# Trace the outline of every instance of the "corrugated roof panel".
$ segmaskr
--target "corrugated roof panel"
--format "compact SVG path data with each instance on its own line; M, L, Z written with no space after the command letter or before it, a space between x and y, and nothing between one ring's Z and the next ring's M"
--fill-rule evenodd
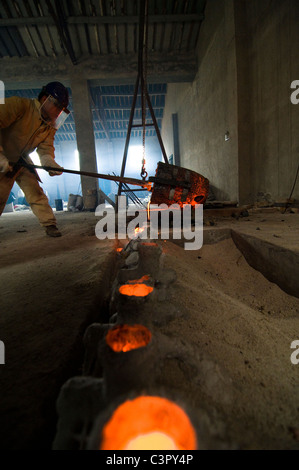
M5 44L2 39L1 35L1 31L0 33L0 56L1 58L5 57L9 57L9 53L7 48L6 48Z
M98 25L98 35L100 50L100 54L104 55L108 53L107 38L106 34L105 27L104 25Z
M46 35L50 50L51 50L51 54L55 56L60 56L67 53L64 46L63 45L60 38L56 27L50 25L46 27Z
M170 48L169 45L170 45L172 36L173 26L172 24L166 24L164 30L163 41L162 46L162 50L168 50L169 52Z
M36 0L20 0L11 2L7 0L1 0L0 5L0 19L15 19L15 24L8 23L1 27L0 46L2 55L21 56L28 54L33 57L60 55L64 54L66 49L65 39L69 34L71 41L71 46L77 60L84 55L128 54L137 52L139 2L132 0L101 0L97 1L65 0L56 1ZM186 49L186 30L196 20L196 31L191 33L191 43L188 48L194 48L198 27L201 21L200 16L196 18L187 16L184 23L184 15L201 14L204 10L206 0L188 0L164 1L150 0L149 5L149 25L148 36L149 52L154 51L166 52L170 50ZM9 31L7 27L16 29ZM174 15L173 22L170 15ZM101 18L106 21L101 23ZM62 39L62 28L64 30Z
M1 54L6 57L19 56L21 56L20 55L16 46L13 40L13 35L8 31L12 28L0 28L0 34L1 42L3 45L1 49Z
M196 46L199 32L199 28L198 25L194 24L191 24L190 26L189 39L189 48L188 46L187 50L193 50Z
M189 23L184 23L181 28L180 33L180 49L181 51L185 51L190 47L189 40L189 35L191 24Z
M127 53L126 42L126 30L125 25L118 25L117 28L118 47L118 49L120 54L125 54Z

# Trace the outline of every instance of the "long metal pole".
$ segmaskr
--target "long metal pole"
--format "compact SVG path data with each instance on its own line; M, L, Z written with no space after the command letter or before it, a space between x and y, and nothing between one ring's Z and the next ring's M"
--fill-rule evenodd
M22 163L21 165L31 170L38 169L49 171L67 173L98 178L99 179L103 179L110 180L123 183L128 184L145 187L149 187L151 183L138 179L125 177L109 175L83 171L76 170L72 170L61 168L58 169L54 167L46 166L40 166L32 164Z

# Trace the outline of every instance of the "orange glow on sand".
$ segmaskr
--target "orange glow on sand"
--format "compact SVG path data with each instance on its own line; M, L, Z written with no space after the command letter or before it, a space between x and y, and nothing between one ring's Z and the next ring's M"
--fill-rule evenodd
M129 400L120 405L115 411L110 419L103 428L102 435L101 450L196 450L196 433L186 413L175 403L165 398L148 396L142 396L133 400Z
M135 280L131 280L127 281L128 283L133 284L141 284L146 281L148 281L150 277L148 276L150 275L145 275L143 276L139 279Z
M106 336L106 342L111 349L115 352L126 352L143 347L147 346L151 339L151 332L145 327L141 325L119 325L110 330L109 330Z
M123 248L119 248L121 247L117 248L116 252L117 251L119 253L123 251Z

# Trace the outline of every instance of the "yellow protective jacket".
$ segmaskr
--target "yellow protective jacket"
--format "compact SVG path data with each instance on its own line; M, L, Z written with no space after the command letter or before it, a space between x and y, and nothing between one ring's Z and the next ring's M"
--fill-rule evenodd
M9 161L14 162L18 161L22 153L30 153L36 149L43 166L43 157L48 157L55 158L54 138L56 130L41 119L39 110L40 104L38 100L17 97L5 98L5 104L0 104L0 151L2 151Z

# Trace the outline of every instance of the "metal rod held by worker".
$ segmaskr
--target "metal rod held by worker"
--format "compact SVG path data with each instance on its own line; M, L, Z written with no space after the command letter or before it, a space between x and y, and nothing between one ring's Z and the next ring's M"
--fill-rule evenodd
M149 182L133 178L124 177L109 175L83 171L76 170L72 170L61 168L58 169L53 167L45 166L39 166L37 165L24 163L23 166L30 169L39 169L48 171L68 173L92 177L120 182L133 185L145 187L150 191L151 185Z

